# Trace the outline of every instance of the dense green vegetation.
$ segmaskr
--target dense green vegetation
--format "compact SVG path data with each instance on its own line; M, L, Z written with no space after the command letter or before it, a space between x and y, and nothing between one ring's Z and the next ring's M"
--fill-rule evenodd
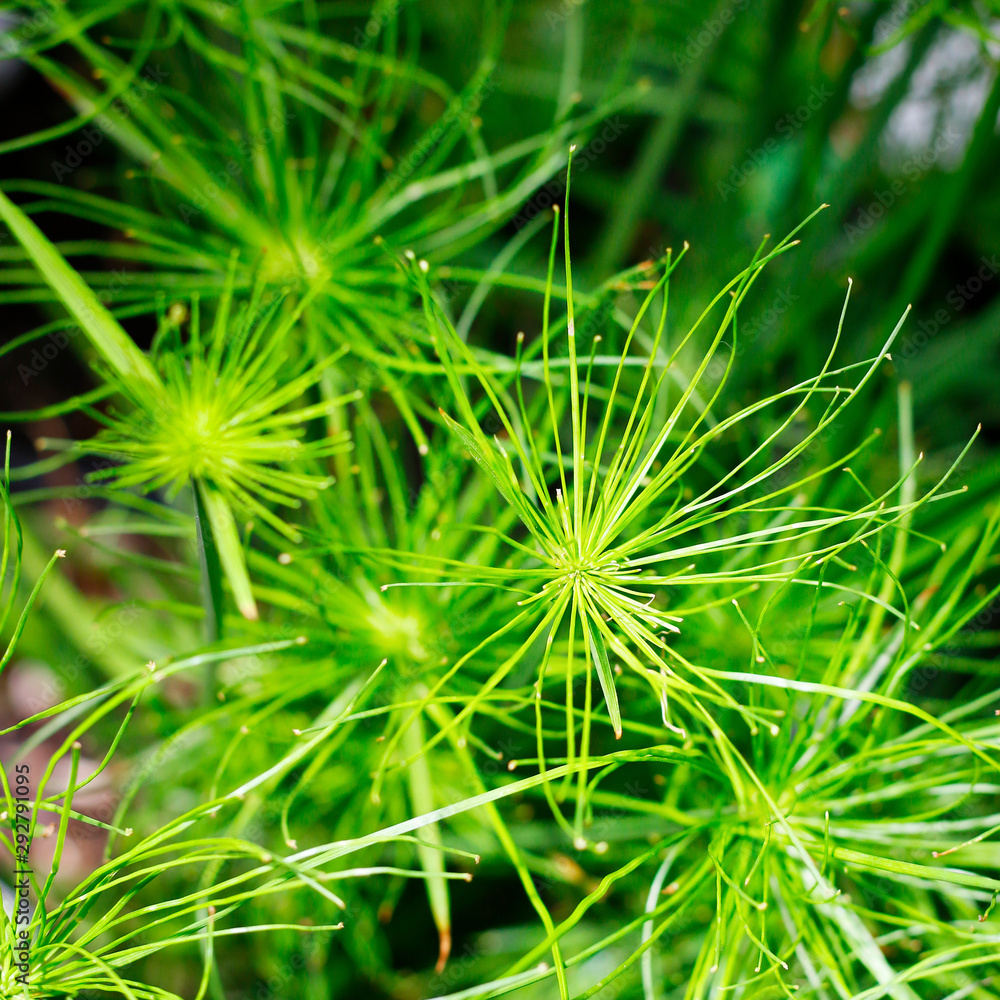
M0 579L0 747L4 785L0 997L257 998L473 998L991 1000L999 974L1000 674L1000 357L997 16L993 3L734 0L707 7L641 0L288 2L255 0L5 0L0 21L0 257L4 542Z

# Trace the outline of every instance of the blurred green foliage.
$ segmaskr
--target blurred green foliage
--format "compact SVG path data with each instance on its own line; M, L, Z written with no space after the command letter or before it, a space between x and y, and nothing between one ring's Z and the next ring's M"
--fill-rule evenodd
M996 919L984 921L996 884L997 511L1000 470L1000 10L995 0L860 2L586 0L307 2L276 0L8 0L2 6L0 184L74 265L125 329L181 390L198 329L224 331L231 303L292 315L265 366L271 383L296 380L290 396L240 396L251 355L228 367L233 398L305 427L301 482L337 481L293 518L299 546L230 490L227 541L213 543L195 494L141 496L115 487L94 432L109 426L126 455L130 429L109 356L77 310L78 337L40 255L2 234L0 300L4 313L0 416L15 427L4 564L44 582L6 679L4 755L44 745L79 718L85 755L117 747L109 855L122 850L124 820L146 839L196 816L198 836L150 883L156 843L136 847L121 927L151 944L123 987L72 952L72 932L107 948L117 902L87 930L71 930L87 885L116 900L115 863L80 852L74 889L64 863L37 996L62 995L361 998L498 996L656 998L817 996L990 1000L997 972ZM815 595L769 579L759 591L722 589L770 549L722 550L697 589L664 588L665 607L691 613L671 649L721 685L717 729L691 707L703 692L682 691L676 716L628 669L617 676L624 734L619 744L589 678L600 652L559 631L553 657L515 630L518 575L536 572L503 489L503 462L491 451L481 475L437 407L505 441L489 388L514 412L519 331L526 331L524 411L550 485L565 472L544 420L571 425L567 380L542 372L539 345L553 206L562 205L571 143L573 282L581 343L602 337L592 405L607 400L619 434L630 411L609 386L658 262L689 247L671 282L665 342L674 345L772 232L772 246L824 203L797 246L762 269L694 394L700 420L724 420L817 375L829 355L853 280L836 365L875 358L910 304L912 310L859 400L827 427L816 404L789 431L774 412L736 421L686 472L677 504L712 487L774 433L764 465L802 448L778 480L789 509L736 511L738 531L765 532L797 510L867 510L872 496L892 497L875 533L815 567ZM240 892L239 927L275 926L261 938L215 937L208 903L226 909L223 873L269 890ZM473 352L466 369L443 368L417 292L422 288ZM427 583L432 560L509 588L380 588L403 577ZM650 420L663 420L705 351L683 351ZM224 585L212 546L229 553L231 589L255 615L223 614ZM354 840L365 868L343 877L337 851ZM910 510L957 462L944 500ZM564 337L566 289L556 278L552 329ZM636 327L636 348L657 355L656 324ZM966 842L961 880L937 856ZM642 393L640 367L626 368L620 399ZM813 550L783 536L779 558L804 560ZM32 715L79 694L91 699L44 720ZM61 845L69 828L56 793L48 803ZM55 546L71 548L72 572L49 571ZM710 523L697 525L696 545L714 545ZM275 875L270 851L297 864ZM135 671L146 660L169 664L161 674ZM162 904L162 933L143 929ZM61 746L76 775L80 750ZM6 962L0 993L15 996Z

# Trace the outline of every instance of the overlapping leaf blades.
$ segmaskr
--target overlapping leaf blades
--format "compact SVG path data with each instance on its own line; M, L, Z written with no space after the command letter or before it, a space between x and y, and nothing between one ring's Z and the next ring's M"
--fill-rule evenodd
M566 390L556 390L550 319L558 225L554 229L540 345L544 391L527 400L519 377L525 361L520 335L514 395L457 335L433 297L425 261L409 267L423 294L426 317L462 422L441 414L460 444L479 463L522 524L528 540L506 537L519 557L516 570L462 566L454 560L426 558L417 563L423 572L525 591L513 624L533 623L528 641L494 671L483 694L498 686L538 636L546 638L536 687L540 699L558 636L565 631L567 759L575 756L574 684L580 650L597 675L615 736L623 733L612 655L649 683L662 699L664 725L683 739L686 730L669 721L670 702L692 722L719 734L713 710L736 708L754 733L760 724L776 732L774 720L736 702L715 677L674 649L668 637L678 631L682 608L659 608L658 588L713 588L715 605L748 586L787 581L804 587L854 589L816 576L816 568L909 516L915 502L890 505L896 485L854 509L809 508L796 498L816 475L782 477L854 400L888 354L896 329L871 363L832 368L839 332L820 375L717 420L711 412L726 385L723 377L691 417L708 366L729 332L738 337L738 309L763 267L796 244L796 230L765 254L763 246L750 266L719 292L690 330L665 347L669 280L679 260L668 256L640 306L617 359L598 356L599 336L586 346L576 344L568 218L564 220L566 259ZM784 404L789 410L774 418L774 428L743 460L705 490L685 494L686 477L712 445L734 427ZM699 328L722 303L722 317L707 347L674 403L661 411L668 378ZM618 401L629 350L654 312L649 352L630 400ZM489 440L462 379L465 372L473 373L504 436ZM791 447L779 449L785 431L806 416L812 400L825 401L820 417ZM586 670L580 756L585 759L590 749L591 672ZM600 419L593 416L593 397L598 391L597 371L606 366L613 372ZM727 523L744 524L746 516L763 513L770 523L764 528L727 534ZM575 840L582 845L582 783L577 798ZM568 412L571 443L565 448L560 437ZM850 388L831 382L856 373L860 376ZM440 682L460 670L465 656ZM460 717L476 710L474 698ZM583 374L582 351L590 349ZM886 596L869 598L885 606Z

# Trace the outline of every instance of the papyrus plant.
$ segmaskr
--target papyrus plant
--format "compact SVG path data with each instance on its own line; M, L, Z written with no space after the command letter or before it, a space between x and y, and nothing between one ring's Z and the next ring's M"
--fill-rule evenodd
M667 337L670 279L683 254L649 265L648 287L617 358L599 355L599 337L577 344L568 218L564 218L566 315L562 324L566 354L557 360L566 380L557 386L551 307L559 215L551 244L541 336L527 352L520 334L513 389L459 337L433 295L426 261L404 262L421 292L428 324L459 418L440 412L461 447L480 465L520 521L520 530L504 536L514 553L512 568L474 566L429 554L415 563L428 579L460 577L470 584L516 589L522 596L496 637L521 629L527 636L455 718L455 725L470 717L539 639L545 643L536 681L539 764L543 763L542 700L555 657L564 657L566 759L588 758L595 710L590 679L596 674L614 736L623 734L614 660L650 684L661 701L664 729L683 741L692 724L722 738L715 712L736 709L751 731L779 732L775 716L737 702L717 678L674 648L671 638L699 604L682 598L664 608L661 589L710 591L713 607L762 584L788 582L805 591L827 587L872 600L902 618L884 596L868 595L817 571L910 515L917 501L893 502L898 482L852 509L813 507L798 498L813 479L842 467L872 439L805 475L783 475L844 412L884 362L905 315L870 362L835 367L834 358L845 317L849 292L825 363L817 376L717 417L727 378L709 386L704 376L716 352L728 353L727 374L735 360L739 309L764 266L795 246L801 225L769 251L762 245L749 266L724 285L685 334ZM688 478L728 431L772 413L773 427L745 456L704 488L686 489ZM707 326L707 342L676 397L663 404L671 378ZM541 352L542 390L529 398L520 378L530 350ZM648 326L649 351L641 362L639 383L622 392L632 349ZM572 830L576 842L583 847L584 780L581 775ZM788 429L806 420L816 403L820 414L792 444L783 446ZM585 681L582 725L578 725L573 682L581 670ZM502 435L487 436L480 425L485 411L501 423ZM453 665L439 686L482 650L480 645ZM474 402L466 386L466 373L477 380L483 396ZM764 515L765 526L752 530L741 527L751 515ZM741 766L732 756L725 763L737 782ZM943 481L919 501L942 495Z
M203 330L197 297L193 302L184 337L179 319L161 316L160 332L151 357L139 349L109 310L19 207L0 191L0 214L96 350L105 384L96 397L116 395L126 406L107 415L93 407L95 393L78 402L106 428L89 450L115 458L119 464L96 475L115 479L120 486L148 492L165 488L171 497L190 484L194 486L210 634L217 635L221 609L220 562L242 615L257 617L236 513L260 519L293 541L299 533L272 512L272 505L295 507L331 482L329 475L316 470L321 459L349 447L348 434L332 431L305 438L308 423L328 416L355 394L331 397L304 406L300 399L341 355L334 353L317 365L295 359L290 333L310 300L309 294L288 310L282 296L259 289L241 309L233 309L236 256L209 330Z

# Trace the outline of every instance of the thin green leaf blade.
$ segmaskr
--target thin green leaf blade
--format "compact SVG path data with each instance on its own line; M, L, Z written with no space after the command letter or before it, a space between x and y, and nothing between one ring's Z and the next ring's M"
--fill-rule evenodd
M252 590L244 553L232 508L222 495L209 487L199 483L199 489L223 570L230 583L240 613L249 620L257 620L258 613Z
M616 739L620 739L622 734L622 721L615 683L613 669L610 664L605 642L599 630L592 625L584 614L584 618L591 654L615 733Z
M159 393L163 385L151 363L90 288L28 216L0 190L0 216L34 262L43 277L79 324L103 358L126 383L141 391Z
M208 642L215 642L222 636L223 608L222 567L202 489L194 488L196 534L200 575L202 603L205 611L206 621L206 638Z

